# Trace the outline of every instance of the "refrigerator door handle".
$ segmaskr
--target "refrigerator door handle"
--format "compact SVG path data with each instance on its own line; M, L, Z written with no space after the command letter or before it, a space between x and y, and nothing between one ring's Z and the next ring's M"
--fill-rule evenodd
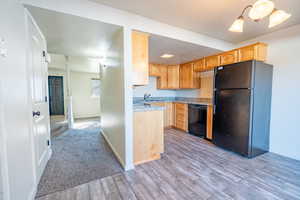
M213 105L213 115L215 115L216 111L216 105Z

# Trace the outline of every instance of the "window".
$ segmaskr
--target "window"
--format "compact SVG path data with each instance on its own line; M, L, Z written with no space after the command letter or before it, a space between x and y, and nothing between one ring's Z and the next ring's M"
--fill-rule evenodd
M100 79L98 79L92 78L91 81L91 97L100 97Z

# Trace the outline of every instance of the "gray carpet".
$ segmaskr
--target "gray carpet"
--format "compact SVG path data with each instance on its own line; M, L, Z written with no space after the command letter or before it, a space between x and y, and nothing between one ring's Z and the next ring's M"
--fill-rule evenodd
M75 129L68 130L59 136L52 138L52 146L53 154L47 165L44 173L39 184L36 197L40 197L55 192L60 191L97 179L113 175L122 171L121 167L108 146L100 132L99 122L91 120L80 120L75 123Z

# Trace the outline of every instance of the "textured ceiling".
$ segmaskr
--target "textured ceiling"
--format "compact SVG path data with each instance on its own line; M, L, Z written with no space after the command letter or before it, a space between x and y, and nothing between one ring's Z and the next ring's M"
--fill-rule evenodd
M284 10L292 14L292 17L282 24L270 29L267 27L268 23L268 19L265 19L258 23L248 20L246 20L243 33L232 33L227 30L235 19L240 15L243 8L248 4L252 4L257 0L92 0L94 1L109 6L134 13L143 16L171 25L186 29L230 42L237 43L246 40L277 30L292 26L300 23L300 14L299 10L300 6L300 0L272 0L275 4L276 8Z
M187 62L193 60L220 52L218 50L193 44L181 41L168 38L156 35L151 35L149 41L149 59L151 63L166 64L178 64ZM174 57L166 59L167 58L161 58L160 56L165 53L172 54L174 55Z
M37 23L41 30L45 36L47 41L48 52L52 53L72 56L87 57L93 57L98 58L104 56L111 43L111 39L113 35L116 31L121 29L120 27L100 22L71 15L56 12L34 7L28 7L31 14Z

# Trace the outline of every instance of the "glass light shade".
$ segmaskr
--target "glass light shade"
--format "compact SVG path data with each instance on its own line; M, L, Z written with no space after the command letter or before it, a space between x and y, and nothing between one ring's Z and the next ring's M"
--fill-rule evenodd
M255 20L259 20L267 16L273 11L275 7L273 2L269 0L257 0L253 5L248 15L251 19Z
M270 16L269 19L269 28L271 28L279 24L280 24L288 19L291 15L292 14L289 14L282 10L274 10Z
M243 17L238 17L240 18L236 19L228 30L232 32L243 32L243 29L244 21Z

